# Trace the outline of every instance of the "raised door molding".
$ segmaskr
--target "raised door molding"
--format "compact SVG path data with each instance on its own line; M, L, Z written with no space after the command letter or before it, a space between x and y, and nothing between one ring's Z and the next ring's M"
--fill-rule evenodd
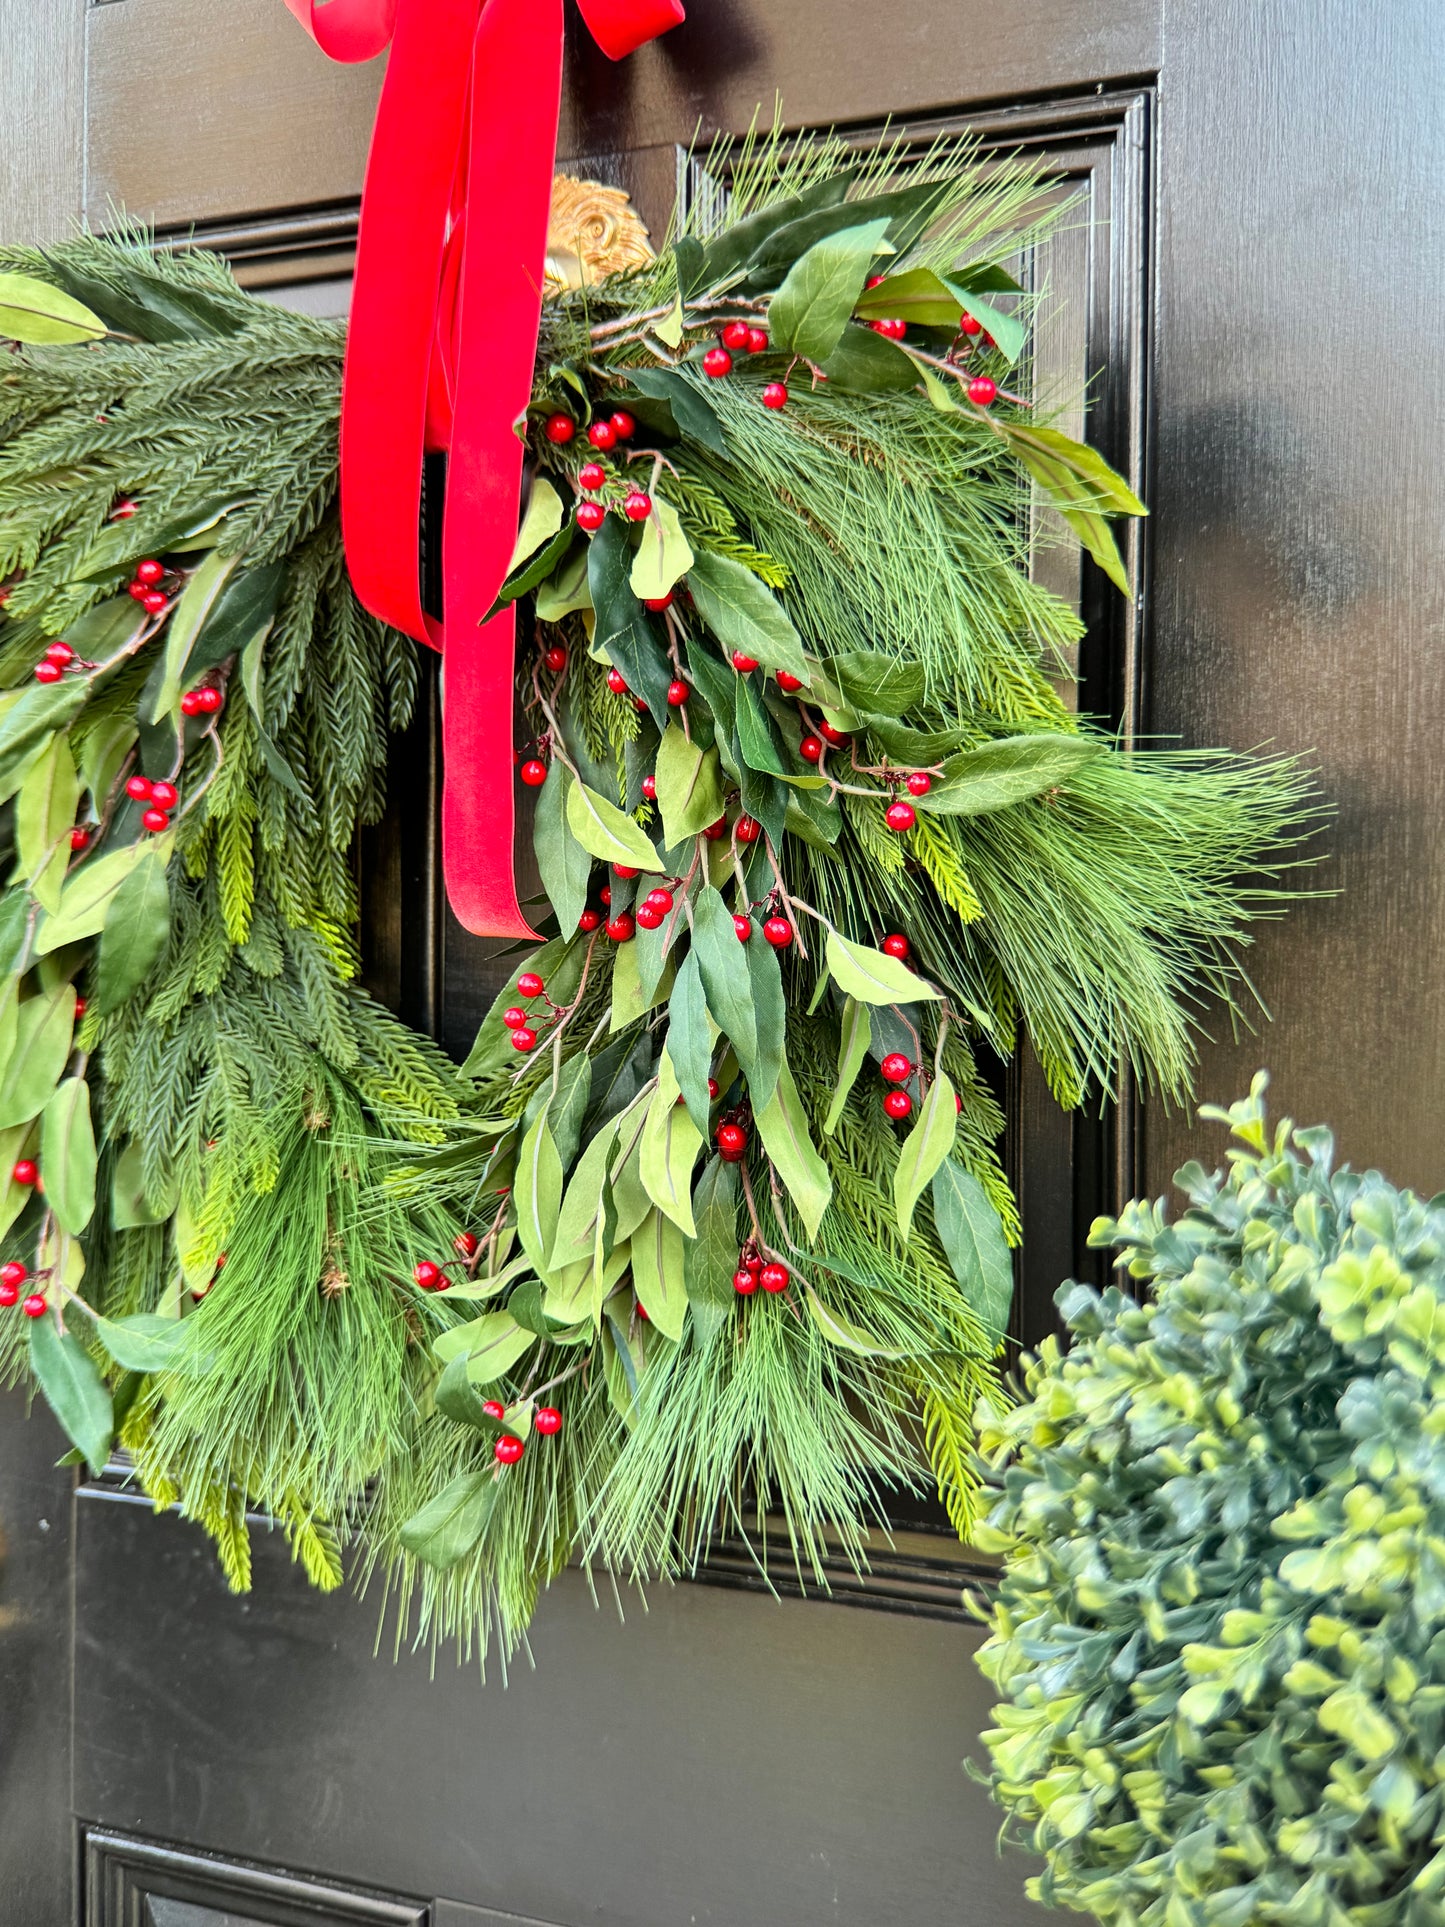
M83 1838L85 1927L447 1927L428 1904L340 1886L256 1865L96 1829L86 1829Z

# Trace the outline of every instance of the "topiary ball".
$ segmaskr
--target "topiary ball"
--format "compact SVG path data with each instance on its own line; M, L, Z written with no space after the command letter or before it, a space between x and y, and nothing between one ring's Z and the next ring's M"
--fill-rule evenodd
M1120 1265L1153 1288L1149 1302L1069 1284L1057 1299L1074 1343L1047 1341L1026 1368L1027 1403L988 1422L983 1446L1003 1487L978 1542L1005 1560L980 1666L1002 1695L987 1742L991 1790L1047 1867L1028 1887L1034 1898L1136 1927L1441 1927L1445 1903L1445 1200L1426 1203L1372 1173L1332 1172L1329 1132L1265 1126L1262 1076L1246 1101L1220 1113L1241 1141L1226 1178L1190 1163L1177 1176L1190 1208L1172 1225L1159 1205L1137 1203L1093 1228L1091 1243L1121 1248Z

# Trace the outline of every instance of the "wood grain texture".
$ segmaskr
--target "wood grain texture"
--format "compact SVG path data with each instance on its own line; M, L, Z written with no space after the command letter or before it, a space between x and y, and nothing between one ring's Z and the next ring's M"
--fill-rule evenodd
M0 243L46 242L71 230L81 214L83 194L83 71L86 0L0 0Z
M1343 1154L1431 1192L1445 1182L1445 837L1445 760L1439 747L1445 704L1445 404L1445 49L1433 0L1376 8L1344 0L1223 0L1204 15L1188 0L1171 0L1161 101L1157 470L1151 487L1156 568L1152 724L1192 742L1312 752L1337 818L1320 843L1329 854L1315 881L1341 894L1299 909L1263 933L1250 965L1275 1022L1239 1042L1214 1014L1198 1086L1215 1102L1241 1094L1257 1065L1273 1067L1276 1103L1301 1121L1335 1125ZM1187 1151L1185 1119L1150 1123L1150 1182L1157 1195ZM1199 1154L1222 1153L1222 1134L1212 1131Z

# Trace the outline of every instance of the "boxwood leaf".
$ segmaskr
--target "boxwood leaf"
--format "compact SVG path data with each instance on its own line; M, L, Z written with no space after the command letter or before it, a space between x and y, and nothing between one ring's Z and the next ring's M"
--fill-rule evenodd
M416 1514L402 1524L398 1535L404 1547L421 1561L442 1571L452 1566L474 1549L484 1532L498 1496L501 1482L490 1469L460 1474Z
M826 960L834 980L846 995L873 1005L893 1005L938 999L940 993L898 959L874 948L845 939L835 930L829 929L826 940Z
M77 1236L89 1222L94 1210L97 1159L88 1085L83 1077L69 1077L59 1084L45 1106L41 1129L41 1167L44 1174L46 1200L63 1230Z
M815 1239L832 1193L832 1178L810 1137L807 1116L786 1060L780 1063L775 1091L763 1110L755 1109L756 1124L767 1154L797 1208L810 1237Z
M60 1332L52 1315L48 1314L30 1324L29 1357L34 1376L67 1436L83 1454L92 1472L98 1476L105 1468L113 1434L113 1410L111 1397L91 1356L72 1332Z
M933 1178L934 1223L950 1265L968 1303L992 1338L1001 1343L1007 1327L1014 1285L1013 1263L1000 1218L977 1179L955 1157L948 1157Z
M901 1148L894 1178L894 1202L900 1229L905 1240L910 1236L916 1203L954 1147L957 1131L957 1109L954 1088L942 1070L934 1075L913 1127Z
M808 685L814 677L796 628L770 590L736 559L700 550L689 573L689 586L700 615L727 655L740 650L770 670L787 670Z

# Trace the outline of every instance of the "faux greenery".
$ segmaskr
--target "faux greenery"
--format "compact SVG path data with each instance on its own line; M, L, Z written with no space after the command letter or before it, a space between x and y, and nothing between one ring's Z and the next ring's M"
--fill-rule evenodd
M1004 1696L988 1733L993 1792L1048 1866L1030 1886L1036 1898L1128 1927L1430 1927L1445 1916L1445 1456L1445 1200L1424 1201L1373 1173L1333 1170L1330 1132L1266 1124L1261 1076L1247 1101L1203 1115L1229 1123L1237 1140L1227 1177L1190 1163L1176 1177L1189 1207L1171 1224L1161 1204L1136 1204L1092 1233L1149 1298L1068 1285L1058 1299L1073 1342L1047 1341L1026 1371L1027 1401L989 1426L983 1443L1002 1471L1002 1494L978 1537L1005 1562L982 1668Z
M0 326L29 339L0 373L0 787L15 870L0 906L0 1170L38 1153L43 1190L10 1180L0 1219L44 1315L0 1320L10 1364L29 1367L92 1464L118 1434L148 1492L204 1521L235 1584L246 1583L248 1506L276 1515L320 1584L340 1578L340 1537L354 1530L420 1636L521 1633L542 1584L571 1556L629 1575L690 1570L714 1533L780 1512L805 1577L835 1541L858 1556L888 1487L937 1483L961 1532L974 1520L971 1410L995 1379L1017 1220L996 1150L1002 1119L981 1066L1027 1034L1067 1104L1128 1062L1166 1092L1186 1084L1193 999L1231 990L1234 950L1305 814L1302 780L1287 763L1124 749L1074 716L1052 681L1078 621L1026 574L1025 507L1037 482L1111 574L1121 574L1106 517L1143 508L1096 455L1036 421L1008 384L1027 385L1027 301L998 260L1028 234L1037 180L942 147L910 170L827 143L744 153L721 228L679 232L655 264L546 304L529 438L532 490L505 596L523 608L519 665L548 941L517 964L459 1073L356 988L352 833L380 810L387 737L407 716L417 674L412 648L359 609L345 575L334 501L342 330L247 297L208 255L154 256L139 235L0 257ZM767 336L716 378L703 363L729 321ZM126 787L138 775L179 791L149 832ZM584 431L622 411L635 426L600 456ZM780 1290L738 1291L750 1256ZM906 797L917 822L895 835L885 812Z

